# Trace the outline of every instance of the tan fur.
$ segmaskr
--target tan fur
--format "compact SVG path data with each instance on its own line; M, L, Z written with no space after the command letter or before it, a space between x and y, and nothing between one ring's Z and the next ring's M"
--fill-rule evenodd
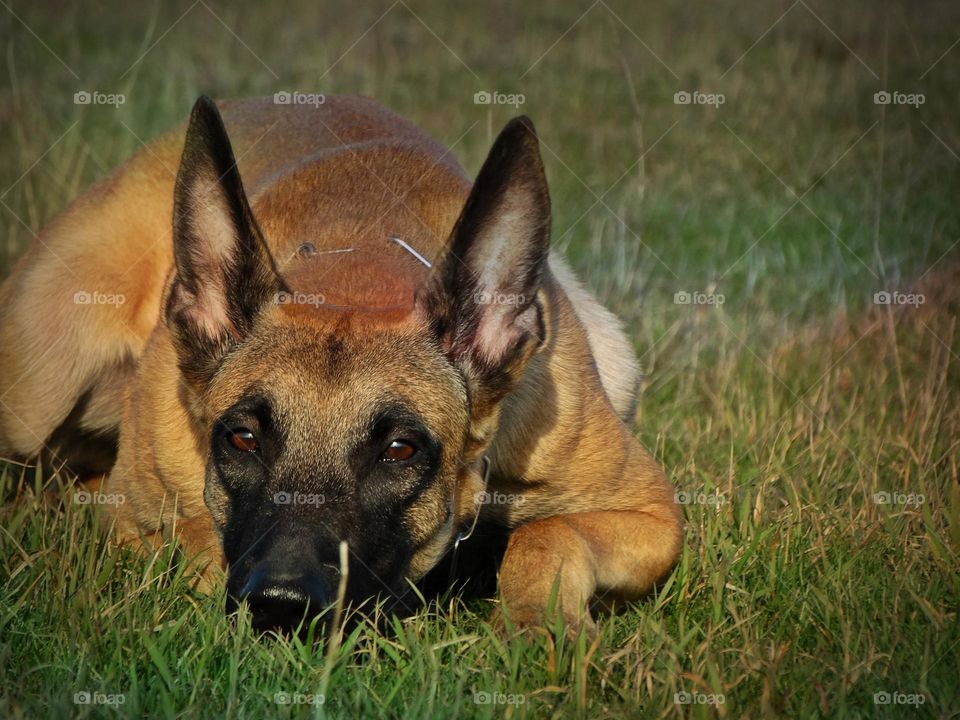
M204 495L204 469L210 429L200 420L228 407L245 389L245 379L272 373L292 402L308 403L319 417L348 424L358 396L371 397L404 374L423 328L409 301L415 288L426 279L429 269L388 237L398 236L432 262L439 258L471 185L452 157L408 122L366 98L328 97L325 106L276 108L267 98L220 104L250 202L281 273L298 292L322 294L329 309L319 313L284 305L266 311L259 352L252 348L221 374L202 399L181 380L169 331L159 319L162 300L170 285L173 182L183 143L183 127L161 138L85 194L41 233L0 290L0 454L34 456L87 392L90 396L79 424L83 430L120 430L119 455L105 487L128 497L116 514L120 539L167 537L178 525L190 549L221 565L214 520L224 500ZM630 598L643 594L672 566L681 546L681 519L663 472L626 427L635 398L638 364L619 322L580 285L562 258L553 254L543 287L547 332L544 345L527 366L521 382L487 421L489 433L476 425L467 432L490 441L470 456L444 459L457 479L457 520L475 513L482 451L493 463L491 492L518 495L522 502L484 507L484 514L515 527L501 571L501 590L509 615L520 624L537 623L559 573L563 614L575 623L584 603L599 592ZM332 336L347 338L355 357L366 357L348 398L303 380L325 372L315 348ZM466 422L457 403L440 396L444 369L428 367L396 387L454 432ZM421 576L443 551L449 534L428 499L409 510L415 526L440 538L416 555L409 575ZM120 306L74 304L75 292L123 294ZM306 260L297 253L303 242L313 243L318 253ZM464 441L451 435L450 448Z
M573 306L574 311L587 335L594 361L598 369L605 392L616 412L625 421L629 422L632 418L640 376L639 367L631 345L625 334L620 320L598 302L594 296L583 287L564 258L556 252L552 252L549 261L552 272Z

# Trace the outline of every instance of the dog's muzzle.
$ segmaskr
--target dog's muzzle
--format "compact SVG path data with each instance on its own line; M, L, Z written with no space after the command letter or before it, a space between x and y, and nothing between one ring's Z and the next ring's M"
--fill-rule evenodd
M311 617L319 614L334 601L333 590L321 576L313 573L306 575L291 575L271 568L265 563L252 570L237 599L247 604L252 615L252 626L258 631L276 630L282 632L292 630Z

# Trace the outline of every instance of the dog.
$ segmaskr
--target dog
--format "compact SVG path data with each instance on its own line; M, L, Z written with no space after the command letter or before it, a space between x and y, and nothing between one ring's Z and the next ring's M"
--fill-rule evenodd
M279 104L270 98L216 102L201 96L186 125L152 143L77 200L41 232L0 288L0 454L27 459L45 453L84 478L104 475L101 492L125 500L111 506L110 521L119 541L159 546L173 538L202 563L205 588L226 575L228 611L246 602L256 628L286 630L341 600L358 605L375 597L400 597L469 533L479 518L510 530L498 577L501 610L517 628L543 625L550 607L572 627L593 626L591 600L632 600L650 591L674 565L682 548L682 518L664 471L631 433L639 377L637 360L618 320L579 283L562 257L549 249L551 206L538 138L531 120L520 116L503 127L473 184L447 150L406 120L366 97L328 96L321 105Z

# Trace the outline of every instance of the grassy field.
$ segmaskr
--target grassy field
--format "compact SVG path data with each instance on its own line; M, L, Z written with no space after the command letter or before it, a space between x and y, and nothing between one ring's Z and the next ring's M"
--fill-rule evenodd
M291 91L370 94L407 116L452 148L469 173L475 173L497 129L517 111L531 115L540 130L554 205L554 238L589 285L627 322L647 377L635 432L669 469L689 524L681 563L656 595L601 623L597 641L548 633L505 642L488 628L493 602L451 600L380 633L362 626L325 650L296 640L258 641L243 618L234 626L223 615L224 597L193 595L165 552L148 560L110 546L87 505L50 506L43 495L58 480L45 470L0 463L0 717L306 717L960 717L960 452L960 203L960 54L957 4L782 2L564 2L542 9L522 4L299 2L281 5L213 2L60 4L2 0L0 10L4 73L0 86L0 269L4 275L39 228L86 186L185 116L198 93L224 97ZM82 91L125 95L119 106L75 104ZM523 105L476 104L475 92L523 95Z

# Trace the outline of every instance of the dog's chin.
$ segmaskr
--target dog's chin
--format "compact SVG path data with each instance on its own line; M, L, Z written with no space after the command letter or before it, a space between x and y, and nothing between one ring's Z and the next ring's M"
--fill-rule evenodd
M324 638L334 626L335 606L329 606L315 613L308 609L297 621L280 624L259 617L251 612L250 619L250 625L254 633L267 637L297 637L304 642L312 637L316 639ZM228 596L225 609L228 620L236 625L242 607L246 607L245 601L237 601L234 597ZM341 618L341 624L345 626L357 622L347 613Z

